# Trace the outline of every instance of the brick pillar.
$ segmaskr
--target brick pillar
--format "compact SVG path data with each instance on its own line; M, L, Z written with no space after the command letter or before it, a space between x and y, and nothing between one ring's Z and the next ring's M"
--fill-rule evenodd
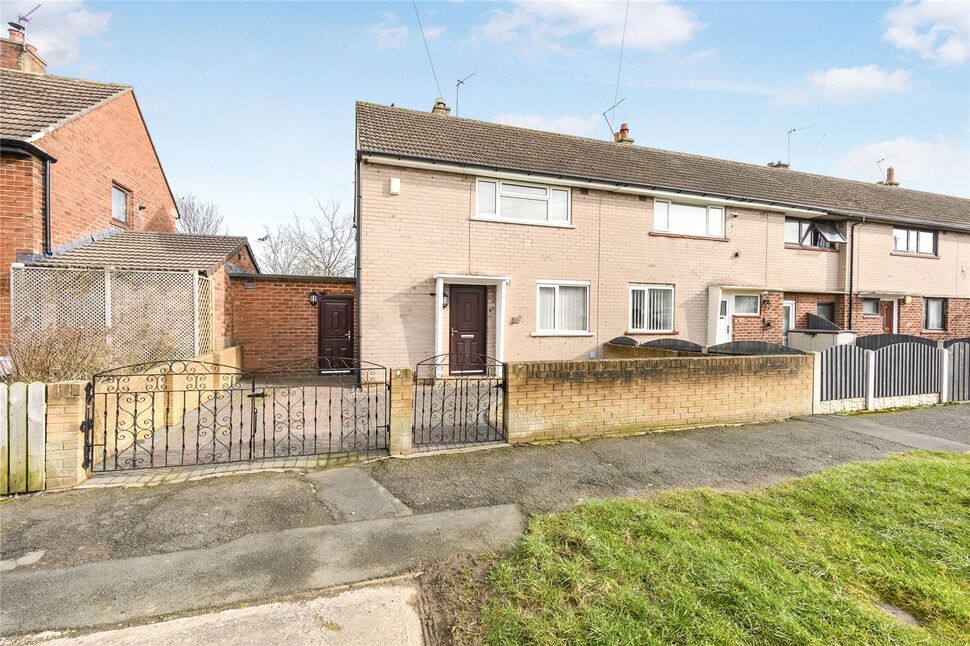
M72 487L86 480L89 475L82 465L84 460L84 434L81 429L85 418L86 401L85 388L88 382L78 381L71 381L48 384L47 389L46 433L46 490Z
M406 456L412 454L413 402L413 395L414 389L413 370L405 368L391 370L390 383L390 410L389 414L390 440L389 452L393 456Z
M506 390L505 394L506 416L506 434L508 444L514 444L528 442L536 414L536 406L534 397L542 396L534 392L530 393L526 388L525 369L520 364L506 363L505 368ZM532 390L537 391L539 386L534 386Z

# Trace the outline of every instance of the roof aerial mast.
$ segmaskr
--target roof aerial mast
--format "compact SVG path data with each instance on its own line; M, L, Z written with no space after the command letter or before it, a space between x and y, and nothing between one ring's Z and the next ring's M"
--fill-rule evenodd
M8 25L14 29L22 33L25 31L26 25L31 19L31 15L41 7L40 2L25 14L18 14L17 22L8 22Z

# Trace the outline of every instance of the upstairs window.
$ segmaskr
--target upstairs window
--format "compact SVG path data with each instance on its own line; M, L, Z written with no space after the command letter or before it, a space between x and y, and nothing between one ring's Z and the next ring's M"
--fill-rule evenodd
M795 218L785 218L785 243L808 247L825 248L832 248L835 243L845 243L846 241L834 222L807 220Z
M117 221L125 223L129 223L129 212L130 194L126 191L116 185L112 185L112 218Z
M492 180L479 179L476 183L476 216L484 218L499 218L522 222L532 222L562 224L570 224L570 189L551 186Z
M925 310L924 329L941 331L946 330L947 308L947 303L946 299L936 298L925 298Z
M931 255L937 255L937 234L933 231L913 229L893 228L893 250L898 252Z
M668 233L701 237L723 238L725 230L724 217L724 208L717 206L711 206L677 203L664 200L654 200L654 231Z
M670 285L630 285L630 314L629 327L632 332L667 333L674 331L673 321L674 287Z

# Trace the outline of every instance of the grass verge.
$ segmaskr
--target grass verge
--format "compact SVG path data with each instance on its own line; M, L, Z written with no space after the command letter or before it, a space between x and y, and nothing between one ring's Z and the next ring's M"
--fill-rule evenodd
M650 500L616 500L586 504L564 513L534 517L520 545L489 574L490 597L483 611L485 640L494 644L685 644L689 643L746 644L966 644L970 643L970 456L919 452L875 462L843 466L757 492L730 493L696 490L665 492ZM917 617L919 625L908 625L878 607L888 603Z

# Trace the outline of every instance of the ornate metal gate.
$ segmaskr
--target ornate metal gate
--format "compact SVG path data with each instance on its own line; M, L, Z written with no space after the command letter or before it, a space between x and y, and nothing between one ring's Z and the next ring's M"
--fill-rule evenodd
M87 463L94 471L105 471L212 464L335 453L381 453L388 447L388 374L383 367L358 361L309 358L254 372L244 372L234 367L190 360L176 360L123 367L96 374L88 386Z
M417 364L414 376L413 446L419 450L425 450L491 442L503 442L506 437L506 418L505 398L506 386L504 364L494 359L480 355L456 354L452 353L429 358Z

